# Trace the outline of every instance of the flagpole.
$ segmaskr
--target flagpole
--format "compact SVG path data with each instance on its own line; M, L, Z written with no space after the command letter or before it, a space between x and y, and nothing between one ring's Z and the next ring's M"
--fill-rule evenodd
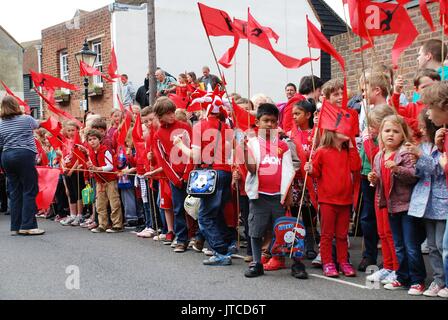
M235 51L234 62L234 91L236 94L237 90L236 92L237 84L237 54Z
M294 230L293 244L292 244L290 252L290 258L292 258L295 240L296 235L297 231L297 227L299 223L300 219L302 215L302 211L307 182L309 175L307 171L304 179L302 193L298 213ZM317 140L317 134L319 130L318 127L314 127L315 131L314 132L312 146L309 157L308 162L312 161L313 152L315 148ZM314 79L314 70L312 60L310 62L311 64L311 68L313 91L315 91L316 87ZM312 48L308 47L309 55L310 59L312 57L311 53L311 49ZM312 224L311 213L312 212L308 211L310 215L311 226ZM314 238L314 230L312 225L313 235Z
M251 44L250 46L250 41L249 37L250 37L249 33L250 31L248 27L247 26L247 30L248 46L248 83L248 100L250 100L251 96L250 78L250 65L251 67L250 58L250 50ZM250 6L249 8L248 6L248 24L249 22ZM248 115L249 122L247 123L250 123L250 119Z
M444 69L445 55L446 53L444 52L445 44L445 15L442 15L442 49L441 47L442 53L442 79L440 80L444 81L445 77L445 67Z

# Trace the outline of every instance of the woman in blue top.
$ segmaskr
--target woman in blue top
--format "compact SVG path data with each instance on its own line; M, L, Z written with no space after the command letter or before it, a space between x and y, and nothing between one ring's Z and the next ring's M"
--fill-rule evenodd
M37 151L33 135L33 131L39 127L39 123L33 117L23 114L17 102L13 97L8 96L2 99L0 115L0 132L1 164L6 174L8 181L8 188L10 201L11 225L11 235L41 235L45 231L38 229L36 217L37 209L35 201L38 191L38 175L35 167L35 163Z

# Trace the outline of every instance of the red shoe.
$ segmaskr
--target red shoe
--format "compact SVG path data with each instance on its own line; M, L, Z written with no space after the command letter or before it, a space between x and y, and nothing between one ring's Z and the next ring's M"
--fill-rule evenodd
M261 262L261 264L265 265L266 264L269 262L271 258L266 256L262 255Z
M273 256L269 261L268 263L264 264L263 263L263 267L264 271L274 271L284 269L286 268L285 264L285 260L284 257L279 257Z
M339 274L334 263L328 263L323 266L323 272L324 276L331 277L331 278L335 278L339 277Z
M356 272L353 267L350 263L344 263L340 264L340 269L345 276L348 277L354 277L356 276Z

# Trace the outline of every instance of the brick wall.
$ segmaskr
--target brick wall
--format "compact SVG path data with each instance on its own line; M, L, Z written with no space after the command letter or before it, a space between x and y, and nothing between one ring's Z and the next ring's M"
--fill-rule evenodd
M413 89L413 79L418 68L417 57L420 46L427 40L431 38L442 39L442 32L439 23L439 4L428 4L436 28L436 32L431 32L430 28L422 16L418 6L409 9L408 12L415 26L420 34L413 43L401 56L399 62L399 69L394 73L403 75L406 81L405 93L409 96ZM357 91L357 82L362 72L362 64L361 53L353 53L354 49L359 48L359 37L350 32L350 34L346 33L332 37L332 42L336 49L345 58L348 80L348 88L353 91ZM375 39L375 46L376 56L371 48L363 52L365 67L369 68L373 65L384 64L391 65L391 50L396 39L396 35L383 36ZM338 63L332 58L332 77L342 79L343 75Z
M85 39L96 39L100 36L102 47L103 71L106 71L110 61L111 41L111 15L107 7L104 7L91 12L79 12L79 29L75 22L77 19L64 23L42 30L42 71L53 76L60 77L60 69L59 54L61 50L67 50L68 54L69 82L79 86L81 90L71 92L70 102L58 104L60 108L79 118L83 118L84 112L80 110L80 100L84 99L84 91L83 78L79 76L79 66L74 55L81 50ZM113 106L113 93L111 84L104 83L103 96L89 97L89 110L94 112L103 116L107 116ZM44 118L48 117L48 111L44 107ZM90 78L88 82L92 83L94 79Z

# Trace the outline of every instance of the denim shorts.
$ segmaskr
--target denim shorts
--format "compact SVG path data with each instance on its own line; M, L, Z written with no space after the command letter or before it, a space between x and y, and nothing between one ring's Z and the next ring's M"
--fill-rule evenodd
M250 200L249 205L249 216L248 220L249 228L249 236L255 238L262 238L265 234L267 230L272 229L275 222L278 218L285 216L285 208L281 204L281 195L271 195L259 194L259 199L254 200Z

